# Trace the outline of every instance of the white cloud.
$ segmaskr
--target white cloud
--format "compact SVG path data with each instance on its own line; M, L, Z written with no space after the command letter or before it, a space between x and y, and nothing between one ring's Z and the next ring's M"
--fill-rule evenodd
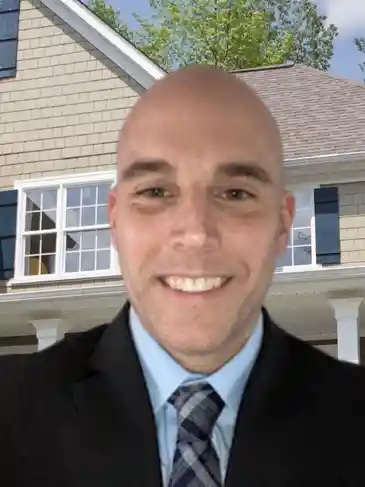
M321 0L319 5L323 6L329 22L334 24L338 27L340 36L342 37L352 37L356 35L365 35L365 0Z

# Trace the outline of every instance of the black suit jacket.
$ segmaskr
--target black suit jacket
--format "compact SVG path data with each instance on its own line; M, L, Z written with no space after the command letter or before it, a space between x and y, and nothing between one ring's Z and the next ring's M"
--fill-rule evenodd
M79 335L71 336L47 350L33 355L1 357L0 364L0 464L1 485L10 487L162 487L162 482L154 419L144 379L128 327L128 306L113 322ZM263 346L247 386L238 416L225 487L365 487L365 369L353 365L340 363L290 336L275 325L264 310L264 333Z

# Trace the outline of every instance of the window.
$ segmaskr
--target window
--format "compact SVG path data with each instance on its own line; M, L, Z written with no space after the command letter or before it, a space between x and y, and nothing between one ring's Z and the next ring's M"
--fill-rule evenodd
M15 280L52 279L109 275L117 272L116 260L111 244L107 213L107 199L114 177L109 173L103 176L99 174L86 176L80 182L80 176L56 183L44 181L39 185L28 182L19 182L18 228L19 228L16 253L17 257L15 272Z
M292 191L296 199L296 213L291 232L287 249L285 253L277 262L277 271L286 270L295 267L316 265L315 236L315 225L314 202L314 193L313 188L309 189L306 188Z
M102 270L110 269L110 235L108 227L107 212L107 196L111 185L104 183L87 186L66 188L66 220L64 236L65 240L65 272L80 272Z
M20 0L0 0L0 78L15 76L16 72L18 35Z

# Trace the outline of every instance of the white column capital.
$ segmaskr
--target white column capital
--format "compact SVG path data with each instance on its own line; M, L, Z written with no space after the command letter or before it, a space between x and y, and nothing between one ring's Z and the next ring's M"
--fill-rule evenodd
M359 323L359 308L364 298L358 297L351 297L347 298L342 298L328 299L333 309L335 318L337 322L337 343L338 357L340 360L354 363L360 363L360 346Z
M357 318L360 305L364 299L363 297L349 297L347 298L332 298L328 300L328 301L333 309L336 318L345 317L353 317L355 314Z
M42 350L54 344L63 338L67 330L67 327L65 321L59 318L54 318L50 319L44 319L32 320L31 322L35 329L38 341L38 350Z

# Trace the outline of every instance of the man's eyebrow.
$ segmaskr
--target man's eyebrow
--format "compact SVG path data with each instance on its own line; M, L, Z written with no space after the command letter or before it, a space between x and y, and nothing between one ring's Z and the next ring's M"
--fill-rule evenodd
M260 182L267 184L272 184L273 181L269 173L265 169L254 163L246 162L229 162L220 164L217 170L217 175L222 175L233 178L238 177L243 177L255 179Z
M169 175L176 171L168 161L161 159L144 159L142 160L136 160L126 167L119 170L118 175L118 181L129 181L150 174L160 174ZM217 176L221 175L232 178L243 177L255 179L265 184L272 184L273 182L271 176L265 169L254 163L248 162L227 162L219 165L216 171Z
M170 174L174 172L174 168L168 162L164 160L149 159L137 160L133 162L125 168L121 168L118 173L118 181L127 181L132 180L139 177L150 174Z

